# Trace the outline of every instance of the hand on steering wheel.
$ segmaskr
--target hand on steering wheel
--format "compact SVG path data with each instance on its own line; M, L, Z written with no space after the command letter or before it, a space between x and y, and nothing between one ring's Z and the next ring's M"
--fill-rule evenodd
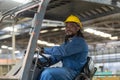
M51 62L50 58L45 56L43 53L44 53L44 48L37 48L35 52L36 53L37 53L43 58L35 58L33 59L33 63L34 65L37 59L37 66L38 68L49 67L50 66L50 62Z

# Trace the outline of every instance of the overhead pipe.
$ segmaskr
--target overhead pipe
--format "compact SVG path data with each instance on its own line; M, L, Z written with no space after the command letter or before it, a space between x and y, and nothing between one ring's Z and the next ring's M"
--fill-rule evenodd
M89 21L84 21L83 24L85 26L91 25L95 23L99 23L101 20L103 22L109 20L119 20L120 18L120 13L115 13L117 14L113 14L101 17L95 19L87 20Z
M21 5L17 7L7 11L3 13L1 18L0 19L0 24L3 20L4 19L8 17L11 17L13 14L15 16L20 13L35 7L39 5L39 2L42 2L40 1L33 1L26 4L22 5Z

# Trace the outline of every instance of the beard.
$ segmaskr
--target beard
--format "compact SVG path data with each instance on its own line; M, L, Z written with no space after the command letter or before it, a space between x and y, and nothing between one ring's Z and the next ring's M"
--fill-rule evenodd
M66 35L67 38L71 38L77 34L66 34Z
M74 33L70 31L66 31L66 36L68 37L72 37L76 34L72 34Z
M71 33L73 34L67 34L66 32L65 38L65 42L66 42L71 38L77 35L78 33L78 32L75 34Z
M74 34L70 34L72 35L65 35L65 42L70 41L68 40L74 36L76 35Z

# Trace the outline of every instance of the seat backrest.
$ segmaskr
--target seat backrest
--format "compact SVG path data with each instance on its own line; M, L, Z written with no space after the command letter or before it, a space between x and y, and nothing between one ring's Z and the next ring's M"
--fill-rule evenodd
M94 75L97 69L98 68L94 67L94 65L93 61L91 57L87 57L87 61L83 67L83 68L81 72L75 79L76 80L92 80L92 78Z
M84 70L82 72L86 74L88 77L89 78L93 77L93 76L97 69L94 67L94 63L91 57L87 57L87 61L82 70Z

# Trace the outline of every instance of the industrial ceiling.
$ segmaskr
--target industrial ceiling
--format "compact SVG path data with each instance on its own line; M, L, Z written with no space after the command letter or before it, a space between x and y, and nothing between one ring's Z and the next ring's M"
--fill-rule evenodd
M78 16L81 20L83 24L83 29L92 28L93 29L101 31L107 33L111 34L112 36L116 36L119 38L115 40L111 40L110 38L106 38L86 32L83 30L83 33L87 42L90 44L105 43L111 41L119 41L120 39L120 1L118 0L101 0L103 1L95 0L51 0L51 1L48 5L45 15L45 19L50 20L64 21L66 17L70 15L70 14L74 14ZM32 27L31 28L31 24L35 11L36 13L37 7L37 5L35 7L31 8L28 10L26 10L17 14L15 18L16 22L17 20L16 25L20 24L21 25L25 24L24 28L23 28L18 32L16 32L20 34L16 35L16 46L23 48L26 48L27 45L29 40L30 35L29 32ZM61 44L64 40L64 30L61 29L65 26L64 25L60 25L56 27L54 26L49 26L43 27L41 31L46 30L48 30L48 32L40 34L39 39L44 40L48 42L59 44ZM11 12L16 10L16 13L21 7L27 6L25 5L37 4L37 2L38 1L32 1L31 3L22 5L22 4L14 2L15 1L5 0L0 0L0 8L1 14L1 18ZM12 40L11 37L7 38L3 38L3 36L7 34L11 35L11 32L3 32L2 29L9 26L13 26L14 20L10 18L5 18L0 24L0 30L1 28L0 35L0 44L3 45L1 44L11 45ZM56 29L59 29L55 31L52 31ZM27 29L27 33L26 31ZM9 4L11 5L8 5ZM7 5L9 6L6 6ZM18 6L19 5L21 6ZM14 8L15 7L17 8Z

